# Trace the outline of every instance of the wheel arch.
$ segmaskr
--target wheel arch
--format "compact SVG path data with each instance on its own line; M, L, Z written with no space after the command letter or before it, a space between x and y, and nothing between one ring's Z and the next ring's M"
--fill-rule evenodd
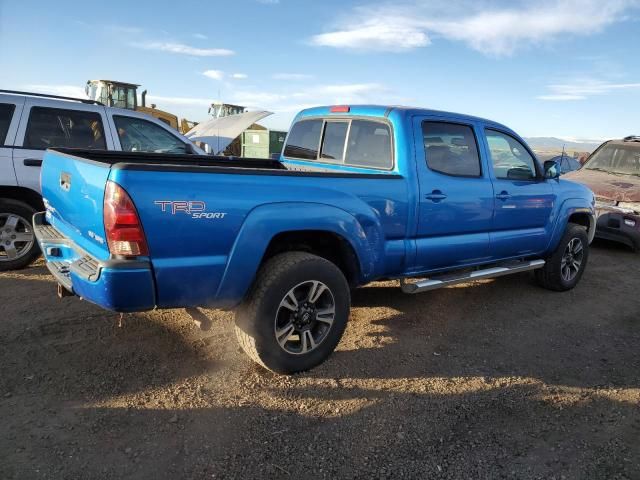
M571 198L566 200L560 205L558 215L552 233L547 250L548 253L553 252L557 247L569 223L575 223L583 226L587 229L587 233L590 244L595 235L596 225L595 213L593 207L587 204L584 199L578 198Z
M291 230L278 233L270 241L261 260L260 266L277 254L289 251L301 251L313 254L332 262L341 270L350 286L356 286L360 280L361 271L357 254L348 240L341 235L329 230Z
M589 212L580 210L577 210L570 214L568 218L567 223L572 223L583 226L587 229L587 233L590 244L595 236L596 224L595 216Z
M242 301L262 264L274 255L285 251L298 250L316 254L333 262L343 271L351 286L355 286L364 283L376 274L375 270L384 252L384 237L379 223L372 219L357 219L349 213L337 207L323 204L305 203L280 203L260 206L253 210L246 218L237 236L226 263L225 269L216 296L216 303L230 309Z

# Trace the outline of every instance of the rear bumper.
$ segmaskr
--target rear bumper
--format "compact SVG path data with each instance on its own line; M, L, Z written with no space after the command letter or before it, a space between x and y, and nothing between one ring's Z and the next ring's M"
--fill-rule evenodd
M623 243L637 250L640 250L640 216L638 215L625 213L614 210L600 210L597 220L596 237L606 239Z
M154 280L150 262L146 260L117 259L102 261L96 259L85 252L47 222L44 211L34 215L33 220L34 233L45 258L47 267L56 279L65 289L82 298L107 309L119 312L129 312L153 309L156 304Z

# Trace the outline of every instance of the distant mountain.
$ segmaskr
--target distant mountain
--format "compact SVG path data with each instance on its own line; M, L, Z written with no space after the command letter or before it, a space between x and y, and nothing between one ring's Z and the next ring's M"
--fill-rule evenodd
M565 151L570 152L591 152L597 148L602 142L594 141L584 141L576 142L554 137L530 137L525 139L528 144L533 150L538 151L561 152L564 146Z

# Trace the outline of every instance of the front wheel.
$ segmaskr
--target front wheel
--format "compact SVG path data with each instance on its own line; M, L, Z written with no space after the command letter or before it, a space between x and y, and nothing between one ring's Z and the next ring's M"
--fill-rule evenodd
M565 291L574 288L580 280L583 274L587 264L589 253L589 245L587 233L583 227L575 224L570 223L567 228L563 237L559 243L557 248L547 260L543 267L535 271L537 281L545 288L556 291Z
M350 293L348 283L339 268L327 260L305 252L287 252L271 258L259 271L253 286L245 301L236 313L236 335L243 350L257 363L277 373L290 374L311 369L323 362L329 357L339 342L346 326L350 308Z
M16 200L8 199L0 199L0 271L16 270L26 267L39 256L40 251L33 232L32 220L35 210L27 204Z

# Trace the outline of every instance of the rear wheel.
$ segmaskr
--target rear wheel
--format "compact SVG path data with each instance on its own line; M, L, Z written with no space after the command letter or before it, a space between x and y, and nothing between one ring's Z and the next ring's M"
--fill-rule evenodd
M544 267L535 271L536 278L541 285L548 289L556 291L565 291L574 288L580 280L583 274L587 264L589 253L589 246L587 233L584 227L570 223L567 228L556 250L546 261Z
M261 269L246 300L236 313L236 335L244 351L255 361L266 368L279 373L290 374L311 369L327 359L340 341L348 320L350 305L349 286L342 272L332 263L320 257L304 252L289 252L272 257Z
M33 232L32 220L35 210L27 204L16 200L6 199L0 199L0 271L14 270L24 268L39 256L40 251Z

